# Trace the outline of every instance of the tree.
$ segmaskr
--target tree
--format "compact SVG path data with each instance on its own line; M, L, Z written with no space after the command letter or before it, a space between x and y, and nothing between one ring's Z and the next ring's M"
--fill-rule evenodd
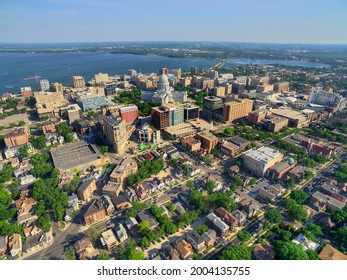
M240 241L242 242L246 242L251 239L251 234L249 232L245 231L239 231L237 234L238 239L242 240Z
M290 197L294 200L299 204L303 204L303 203L308 197L308 196L304 191L300 190L294 190L290 193Z
M109 146L100 146L100 149L103 154L107 153L109 150Z
M343 246L347 247L347 226L343 226L345 227L340 227L336 232L335 237L336 241Z
M297 221L301 221L300 222L307 219L308 215L308 214L305 209L304 209L302 205L296 205L294 206L288 210L288 213L290 217Z
M21 120L20 122L19 120L18 126L24 126L25 125L25 121Z
M23 145L23 146L19 148L19 154L21 158L23 158L28 157L29 153L29 149L28 145Z
M305 170L304 173L304 177L306 180L310 180L310 179L314 178L314 173L310 170Z
M181 165L182 170L185 172L185 176L188 177L189 175L189 171L190 167L189 164L185 163Z
M195 185L194 180L188 180L186 184L187 187L191 189L193 189Z
M138 229L140 233L150 229L150 226L149 221L146 220L138 224Z
M219 154L217 150L218 149L213 148L212 150L211 148L211 154L215 157L217 158L219 155Z
M96 257L96 260L109 260L110 258L109 254L106 252L101 252L101 254Z
M41 135L42 136L39 136L30 140L30 141L36 149L44 149L46 146L46 141L45 136Z
M311 260L320 260L319 256L318 256L317 252L316 252L312 250L306 250L306 254L308 255L310 261Z
M281 204L281 206L287 209L289 209L296 205L297 205L296 201L290 198L285 198L287 199L283 199L280 204Z
M276 241L274 246L276 254L276 257L281 260L308 260L309 258L307 254L301 247L294 243L290 241Z
M9 192L5 189L0 189L0 205L1 205L5 208L7 208L12 202L12 198Z
M45 211L46 209L45 205L44 200L39 200L35 206L35 213L37 216L41 216Z
M249 182L249 186L250 184L251 186L256 184L257 180L255 178L251 178Z
M215 181L208 181L205 186L205 189L210 193L212 193L216 187L216 185Z
M228 127L229 128L225 128L223 132L225 134L223 135L229 136L233 136L233 132L232 128Z
M268 210L265 212L265 216L266 218L270 223L279 224L281 220L282 216L281 212L277 210Z
M42 229L46 231L47 232L49 232L51 228L51 225L50 218L49 214L45 214L43 215L38 219L38 223Z
M246 245L242 244L237 244L239 245L235 245L228 249L223 251L221 256L220 259L223 260L251 260L251 251Z
M198 226L196 230L198 234L202 235L203 233L207 232L208 228L206 225L202 224L203 225Z
M336 210L331 213L331 218L332 216L333 221L339 224L346 222L347 222L347 210L346 212L343 208L343 210Z
M295 180L296 179L290 178L289 179L285 181L285 187L289 189L293 189L294 188L296 183Z
M67 247L64 251L64 255L66 260L76 260L76 256L75 251L73 247L74 246L71 246Z
M141 247L146 248L148 248L150 244L149 239L148 241L147 236L146 238L145 236L141 238Z
M311 223L309 223L306 227L306 229L316 236L322 236L323 234L322 227L321 227L318 225Z
M135 241L131 240L129 240L126 247L122 249L119 253L119 255L120 259L125 260L144 260L144 253L140 250L136 248L136 244Z

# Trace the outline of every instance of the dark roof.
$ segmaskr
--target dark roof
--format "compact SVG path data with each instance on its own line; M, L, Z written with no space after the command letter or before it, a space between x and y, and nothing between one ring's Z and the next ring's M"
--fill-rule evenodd
M235 144L239 146L248 144L249 142L250 144L250 141L244 138L237 136L235 136L231 138L230 141Z
M123 203L128 202L130 201L126 198L126 197L122 195L117 195L119 196L113 196L112 199L113 204L116 206Z
M105 210L105 209L102 202L100 201L102 200L97 199L93 201L91 205L90 205L85 213L85 216L88 216L100 211L101 210Z
M149 222L150 226L150 228L156 227L159 224L152 214L147 210L144 210L140 212L137 215L137 216L140 221L141 222L147 220Z

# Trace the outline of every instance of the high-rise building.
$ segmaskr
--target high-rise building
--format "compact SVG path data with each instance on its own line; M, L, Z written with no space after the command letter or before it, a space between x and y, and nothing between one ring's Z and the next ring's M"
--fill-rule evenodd
M244 92L246 84L244 83L236 82L232 82L232 93L237 94L242 94Z
M97 84L102 83L107 83L109 81L109 77L107 73L97 73L99 74L95 74L95 81Z
M252 111L253 105L253 101L249 99L237 99L234 101L225 103L224 106L223 111L223 115L224 121L229 122L245 117L247 117L250 112Z
M221 96L225 96L226 94L226 90L224 86L220 86L218 87L214 87L213 90L213 95L216 96L220 97Z
M44 79L40 80L40 85L41 91L49 91L50 87L49 81L47 79Z
M122 120L129 124L134 122L138 117L138 107L135 105L128 105L130 106L123 107L119 109L119 113Z
M69 124L71 124L76 120L77 120L81 119L83 115L82 112L82 111L78 104L70 104L67 111L69 122Z
M63 92L63 87L61 83L54 82L56 83L52 83L50 87L50 90L53 92Z
M205 109L212 110L210 111L216 110L222 107L223 106L223 102L221 98L213 96L205 96L203 102L203 106Z
M154 126L158 129L163 129L170 126L170 117L169 108L163 107L165 106L162 106L158 107L153 107L151 111L151 121Z
M104 119L103 120L105 131L106 139L108 144L113 146L114 149L116 153L123 153L127 146L128 134L127 129L126 122L121 119L114 116L106 116L102 118Z
M170 126L173 126L181 124L184 122L184 111L182 107L170 107L169 117L170 119Z
M112 95L116 93L117 91L117 83L113 82L109 82L111 83L106 83L104 87L106 97L107 96Z
M72 76L72 83L74 88L81 88L85 87L85 81L83 77L81 76Z
M285 91L289 91L289 87L290 83L285 81L280 81L282 82L278 82L274 84L274 91L281 92Z
M184 120L188 120L195 119L199 118L199 113L200 109L199 106L188 103L187 103L183 105L184 113Z

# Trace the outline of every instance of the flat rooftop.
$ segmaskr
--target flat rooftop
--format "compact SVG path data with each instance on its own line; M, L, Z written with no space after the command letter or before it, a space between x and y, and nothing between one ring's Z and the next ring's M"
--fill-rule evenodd
M190 134L195 134L196 132L196 130L191 124L187 123L183 123L177 125L165 128L164 130L168 133L172 135Z
M83 141L73 143L62 146L63 147L53 148L51 151L52 158L54 163L54 166L59 169L70 169L86 163L91 162L102 157L102 154L96 146L92 144L88 144Z
M246 153L247 156L257 161L262 162L265 164L266 163L278 157L282 156L282 154L278 151L274 149L267 147L262 147L256 150L251 150Z

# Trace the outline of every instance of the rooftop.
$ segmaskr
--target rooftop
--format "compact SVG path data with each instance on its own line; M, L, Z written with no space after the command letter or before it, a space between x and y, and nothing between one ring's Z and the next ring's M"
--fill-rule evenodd
M267 147L264 146L256 150L251 150L246 153L247 156L257 161L262 162L265 164L270 161L278 157L282 156L282 154L278 151L274 149Z
M102 154L96 146L92 144L88 144L83 141L79 141L79 142L68 144L61 147L51 149L51 153L55 167L59 169L70 169L83 164L93 161L102 157Z
M101 201L102 200L97 199L92 202L92 203L88 208L84 215L87 216L91 215L100 211L101 210L105 210L105 209Z

